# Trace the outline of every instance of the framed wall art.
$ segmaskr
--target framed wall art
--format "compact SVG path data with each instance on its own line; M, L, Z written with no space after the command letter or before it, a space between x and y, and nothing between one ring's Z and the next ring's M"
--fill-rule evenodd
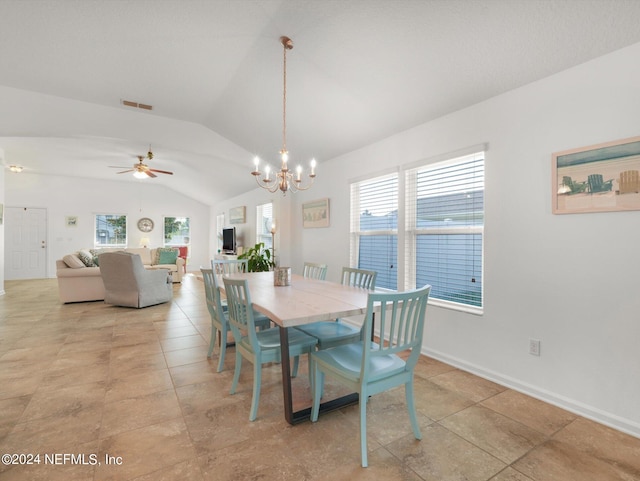
M303 223L303 228L316 228L329 227L330 219L330 214L329 199L327 198L322 199L306 203L302 205Z
M230 208L229 213L229 220L230 224L242 224L246 222L246 206L239 206L241 207Z
M560 214L640 210L640 136L586 147L578 148L552 154L552 213Z
M65 219L65 225L68 227L77 227L78 219L78 217L76 216L66 216Z

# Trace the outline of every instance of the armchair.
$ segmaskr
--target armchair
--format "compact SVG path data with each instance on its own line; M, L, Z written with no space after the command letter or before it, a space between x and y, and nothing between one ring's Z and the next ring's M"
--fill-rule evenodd
M140 255L120 251L118 252L104 253L99 256L100 273L105 287L105 303L119 306L141 308L170 301L173 293L172 282L167 269L145 270Z

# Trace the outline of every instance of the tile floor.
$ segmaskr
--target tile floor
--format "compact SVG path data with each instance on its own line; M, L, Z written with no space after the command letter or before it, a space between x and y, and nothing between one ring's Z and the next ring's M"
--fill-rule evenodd
M6 281L6 295L0 297L0 453L40 454L40 464L0 466L1 480L157 480L356 480L577 481L640 480L640 440L621 433L428 358L421 359L416 375L416 401L424 439L419 442L412 437L402 388L373 397L368 408L369 469L360 468L357 409L353 406L321 417L319 422L290 426L283 420L279 365L265 367L258 420L248 422L252 377L250 364L244 365L238 394L230 396L233 348L223 373L216 373L217 349L210 361L206 357L210 329L201 281L187 275L182 285L174 285L174 302L139 310L109 306L99 302L63 305L58 302L56 280ZM301 374L294 385L298 399L308 393L306 372Z

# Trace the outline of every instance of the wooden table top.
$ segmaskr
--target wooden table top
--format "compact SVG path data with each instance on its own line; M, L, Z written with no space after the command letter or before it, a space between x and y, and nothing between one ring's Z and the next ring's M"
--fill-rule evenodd
M365 314L367 304L368 290L327 281L305 278L299 275L293 274L289 286L274 286L274 272L260 272L258 273L242 273L229 275L224 277L236 279L247 279L249 283L249 290L254 309L270 318L273 322L282 327L290 327L313 322ZM224 294L224 284L220 278L221 290Z

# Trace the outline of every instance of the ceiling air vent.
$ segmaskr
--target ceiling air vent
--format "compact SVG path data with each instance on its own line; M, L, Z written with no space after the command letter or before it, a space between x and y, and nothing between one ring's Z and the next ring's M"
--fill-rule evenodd
M131 107L147 110L151 111L152 109L153 111L153 106L149 105L126 100L121 100L122 104L126 106Z

